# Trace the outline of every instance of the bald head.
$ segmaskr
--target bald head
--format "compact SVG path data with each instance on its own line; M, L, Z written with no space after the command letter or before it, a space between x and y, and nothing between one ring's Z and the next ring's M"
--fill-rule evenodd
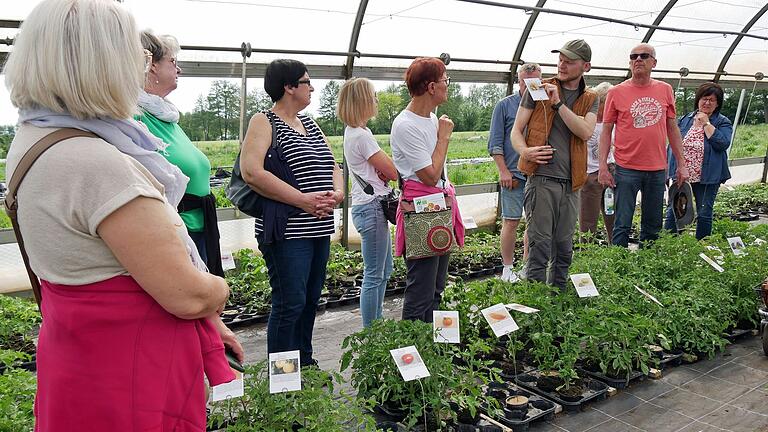
M651 45L647 43L641 43L633 48L632 52L640 51L641 52L646 52L651 53L652 57L656 58L656 53L655 48Z

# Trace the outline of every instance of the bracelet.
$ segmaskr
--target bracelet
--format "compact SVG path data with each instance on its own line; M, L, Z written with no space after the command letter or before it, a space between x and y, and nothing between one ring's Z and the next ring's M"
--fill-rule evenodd
M557 112L563 104L562 100L557 103L552 105L552 109Z

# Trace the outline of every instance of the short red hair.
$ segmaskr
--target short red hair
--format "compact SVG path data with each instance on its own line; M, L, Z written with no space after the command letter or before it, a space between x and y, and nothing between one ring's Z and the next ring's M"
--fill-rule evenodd
M429 82L436 82L441 79L446 70L445 64L440 59L431 57L419 57L414 60L405 73L405 81L411 96L414 97L423 95L427 91Z

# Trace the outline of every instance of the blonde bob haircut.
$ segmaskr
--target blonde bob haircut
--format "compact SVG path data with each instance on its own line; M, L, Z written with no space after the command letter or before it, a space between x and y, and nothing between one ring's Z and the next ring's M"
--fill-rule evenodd
M66 112L78 119L101 117L120 119L130 118L136 111L139 91L144 82L144 59L138 31L133 17L114 0L45 0L36 6L24 21L4 69L6 85L9 90L12 103L20 110L46 108L59 113Z
M337 115L345 125L352 127L364 127L369 119L373 118L377 114L375 89L372 82L365 78L355 78L353 77L344 83L339 92L337 110Z

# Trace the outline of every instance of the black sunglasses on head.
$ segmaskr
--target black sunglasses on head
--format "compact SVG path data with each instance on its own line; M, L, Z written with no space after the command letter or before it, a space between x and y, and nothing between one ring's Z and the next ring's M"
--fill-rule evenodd
M629 55L630 60L636 60L638 57L642 59L643 60L645 60L649 58L653 58L653 56L651 54L647 53L633 53Z

